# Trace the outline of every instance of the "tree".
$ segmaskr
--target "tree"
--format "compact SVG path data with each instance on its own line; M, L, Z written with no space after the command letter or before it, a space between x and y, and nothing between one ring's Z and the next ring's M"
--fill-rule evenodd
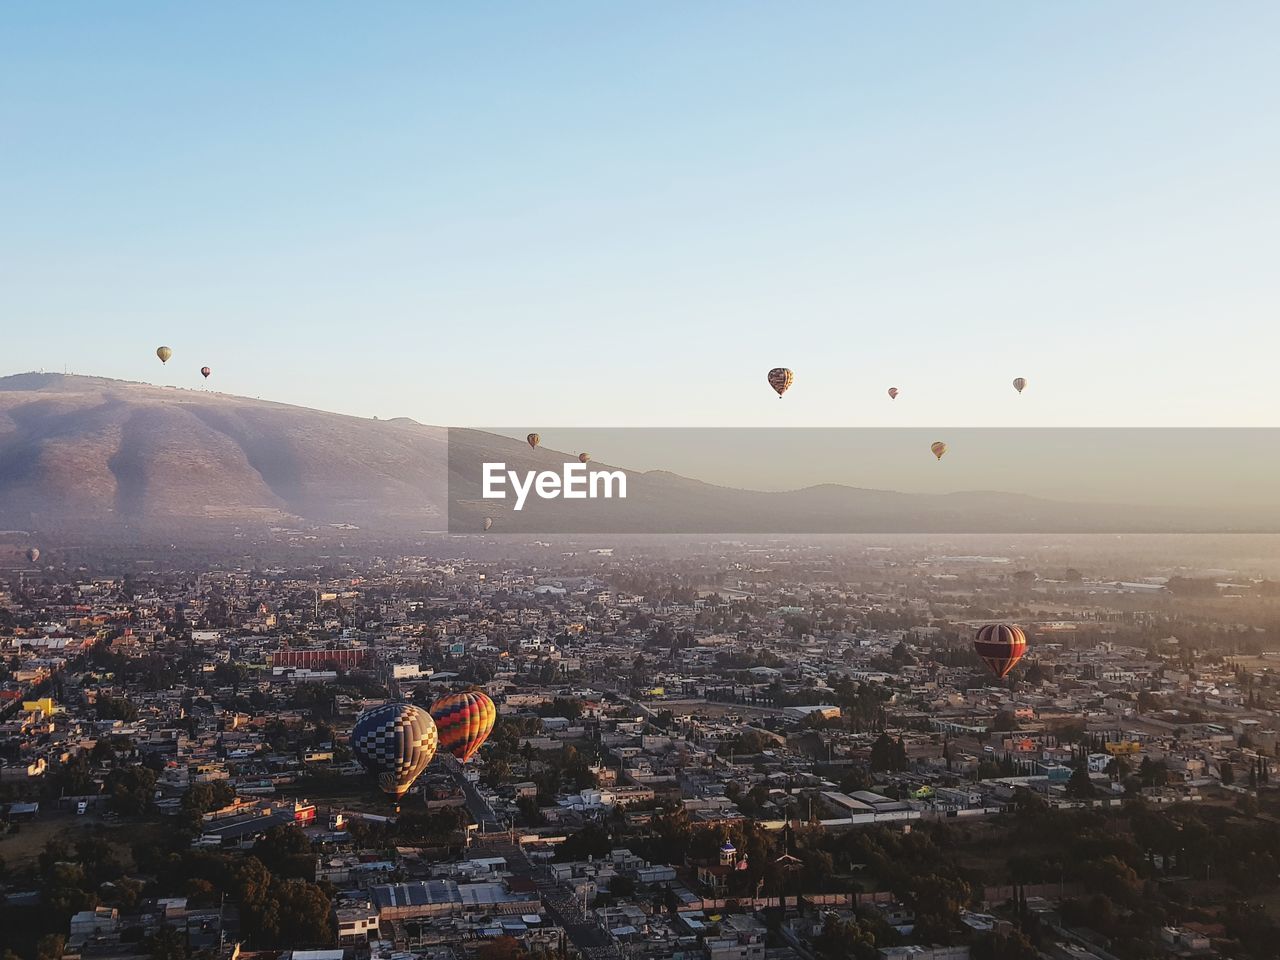
M186 960L187 954L186 936L173 927L166 925L162 925L149 937L143 943L143 948L148 951L152 960Z
M888 945L879 943L873 927L860 917L845 922L834 914L828 914L822 932L814 940L815 953L822 960L876 960L878 945Z
M124 698L115 698L108 696L100 696L95 703L96 714L99 719L131 722L137 719L138 715L137 707L129 700Z
M199 878L192 878L187 881L185 891L190 907L206 907L211 906L218 902L218 895L216 889L209 881Z
M992 723L991 728L992 732L1010 732L1018 730L1018 723L1016 718L1012 712L1003 710L998 712Z
M1074 769L1065 789L1066 796L1076 799L1093 799L1096 795L1096 789L1090 777L1086 762L1082 761Z
M1014 930L1007 934L988 933L974 938L971 949L971 957L975 960L1037 960L1039 953L1029 939L1021 931Z
M516 805L525 824L531 826L542 826L545 822L545 818L541 811L536 797L528 795L522 795L516 800Z
M274 875L288 877L301 877L306 878L314 876L314 863L310 841L300 829L290 824L273 827L253 846L253 853Z
M882 733L874 743L871 750L870 767L873 772L888 771L901 771L907 768L907 758L904 744L901 738L895 740L886 733Z
M272 883L264 900L249 912L250 925L262 945L277 948L292 948L303 945L323 946L333 942L333 933L329 920L331 905L330 899L318 885L301 879L289 879Z
M1149 757L1144 757L1139 769L1139 778L1143 787L1157 787L1166 785L1168 780L1168 771L1167 764L1163 761L1154 761Z
M36 946L36 960L61 960L65 945L65 937L61 934L48 934L38 940Z
M556 861L570 861L585 860L589 857L599 858L607 855L612 848L612 841L607 831L601 826L594 824L588 824L580 830L570 833L565 841L556 848Z
M204 813L227 806L233 802L236 796L234 788L225 781L215 781L211 783L198 783L191 786L183 796L181 802L181 809L185 817L192 826L199 823Z
M945 944L952 941L959 918L959 910L968 903L970 892L969 885L961 879L932 873L922 877L916 877L907 891L907 900L916 911L916 935L924 942Z
M150 809L156 781L156 773L147 767L140 765L113 768L106 778L106 790L109 796L111 809L120 814L130 816L140 816Z
M1091 888L1123 907L1131 909L1137 906L1141 899L1141 884L1135 871L1116 856L1109 855L1097 860L1091 860L1084 864L1082 880Z

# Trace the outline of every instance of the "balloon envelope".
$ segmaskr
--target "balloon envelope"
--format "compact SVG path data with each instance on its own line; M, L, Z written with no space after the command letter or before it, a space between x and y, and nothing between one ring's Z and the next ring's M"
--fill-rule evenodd
M37 562L41 556L40 549L33 547L28 550L26 555L28 560L33 563Z
M1023 392L1027 384L1027 380L1021 376L1013 380L1013 385L1016 391L1019 393Z
M441 697L432 704L431 713L437 727L440 746L465 764L486 741L492 731L496 718L496 709L491 699L481 691L468 691Z
M930 445L931 451L939 461L947 451L947 443L940 441L936 441Z
M174 352L167 346L160 346L156 351L156 355L164 364L169 360Z
M529 433L526 439L530 447L536 449L539 445L541 441L539 433Z
M977 631L973 643L975 651L997 677L1001 679L1005 678L1027 651L1027 641L1023 630L1014 624L986 624Z
M403 795L429 764L437 749L437 733L435 724L428 711L409 703L387 703L367 710L360 714L352 728L351 749L356 758L368 771L376 776L380 789L397 799Z
M207 379L211 374L211 368L207 366L201 368L201 376Z
M899 393L898 388L894 387L890 387L887 392L890 398L895 400Z
M486 532L492 527L494 522L492 517L485 517L483 524L483 528Z
M792 384L794 380L793 372L790 369L778 367L770 370L767 377L769 385L775 390L780 398Z
M578 454L578 460L582 463L587 463L591 458L589 454L585 452Z

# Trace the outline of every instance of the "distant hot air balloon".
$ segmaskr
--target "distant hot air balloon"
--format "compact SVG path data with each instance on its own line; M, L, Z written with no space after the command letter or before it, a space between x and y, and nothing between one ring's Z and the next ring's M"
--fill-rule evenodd
M167 346L160 346L156 351L156 355L163 363L167 363L173 354L172 349Z
M541 441L540 435L537 433L529 433L526 439L531 448L536 449L539 445Z
M387 703L362 712L354 724L351 735L351 749L357 760L377 778L379 786L384 792L398 799L403 796L429 764L437 749L437 733L434 721L426 710L409 703Z
M201 368L200 372L203 378L207 379L211 374L211 367L205 366Z
M35 563L39 560L41 553L39 549L34 546L27 551L26 555L29 562Z
M1012 385L1019 394L1024 390L1027 384L1027 380L1022 377L1017 377L1012 381Z
M899 393L898 387L890 387L887 392L891 399L896 399Z
M483 529L486 531L490 530L493 525L494 521L492 517L485 517L483 523Z
M583 452L578 455L578 459L581 463L585 463L589 462L591 458L589 453Z
M936 459L940 461L948 448L946 443L941 441L936 441L931 444L930 448Z
M769 385L775 390L780 398L791 386L794 380L793 372L790 369L778 367L770 370L767 376Z
M973 643L975 651L998 678L1004 679L1024 655L1027 649L1027 641L1023 630L1016 625L1000 623L983 625L977 632Z
M450 753L461 762L466 763L479 749L491 734L496 718L496 709L493 702L485 693L475 690L440 697L432 705L430 711L438 732L440 747Z

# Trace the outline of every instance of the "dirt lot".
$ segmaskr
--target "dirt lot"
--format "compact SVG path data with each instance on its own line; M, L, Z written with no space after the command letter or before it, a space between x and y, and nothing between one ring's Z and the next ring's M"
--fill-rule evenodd
M17 824L17 833L10 833L0 839L0 854L11 872L20 870L34 862L48 840L65 832L73 836L77 826L75 816L57 813L42 815L34 820Z
M60 811L42 812L36 819L18 824L18 832L0 837L0 853L11 875L33 864L49 840L60 836L73 843L77 837L100 828L105 830L104 835L120 848L122 858L127 864L131 859L127 845L134 835L128 827L110 827L94 814L78 816L72 812Z

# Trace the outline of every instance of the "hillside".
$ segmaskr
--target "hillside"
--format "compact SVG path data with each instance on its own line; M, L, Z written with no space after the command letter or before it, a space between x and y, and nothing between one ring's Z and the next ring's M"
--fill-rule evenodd
M271 535L306 536L335 531L346 540L370 537L413 540L434 531L480 532L485 515L495 517L495 533L642 533L1069 532L1225 529L1210 518L1190 520L1171 511L1064 503L1009 493L910 494L826 484L785 492L761 492L716 486L663 471L629 472L626 501L532 501L521 513L479 500L480 463L500 459L516 470L557 469L574 455L481 431L426 426L405 418L370 420L240 397L81 376L24 374L0 379L0 527L63 537L153 539Z
M50 531L104 531L119 527L166 536L175 529L231 529L241 526L345 523L380 532L442 529L446 486L445 431L407 421L381 422L208 392L76 376L25 374L0 379L0 525Z

